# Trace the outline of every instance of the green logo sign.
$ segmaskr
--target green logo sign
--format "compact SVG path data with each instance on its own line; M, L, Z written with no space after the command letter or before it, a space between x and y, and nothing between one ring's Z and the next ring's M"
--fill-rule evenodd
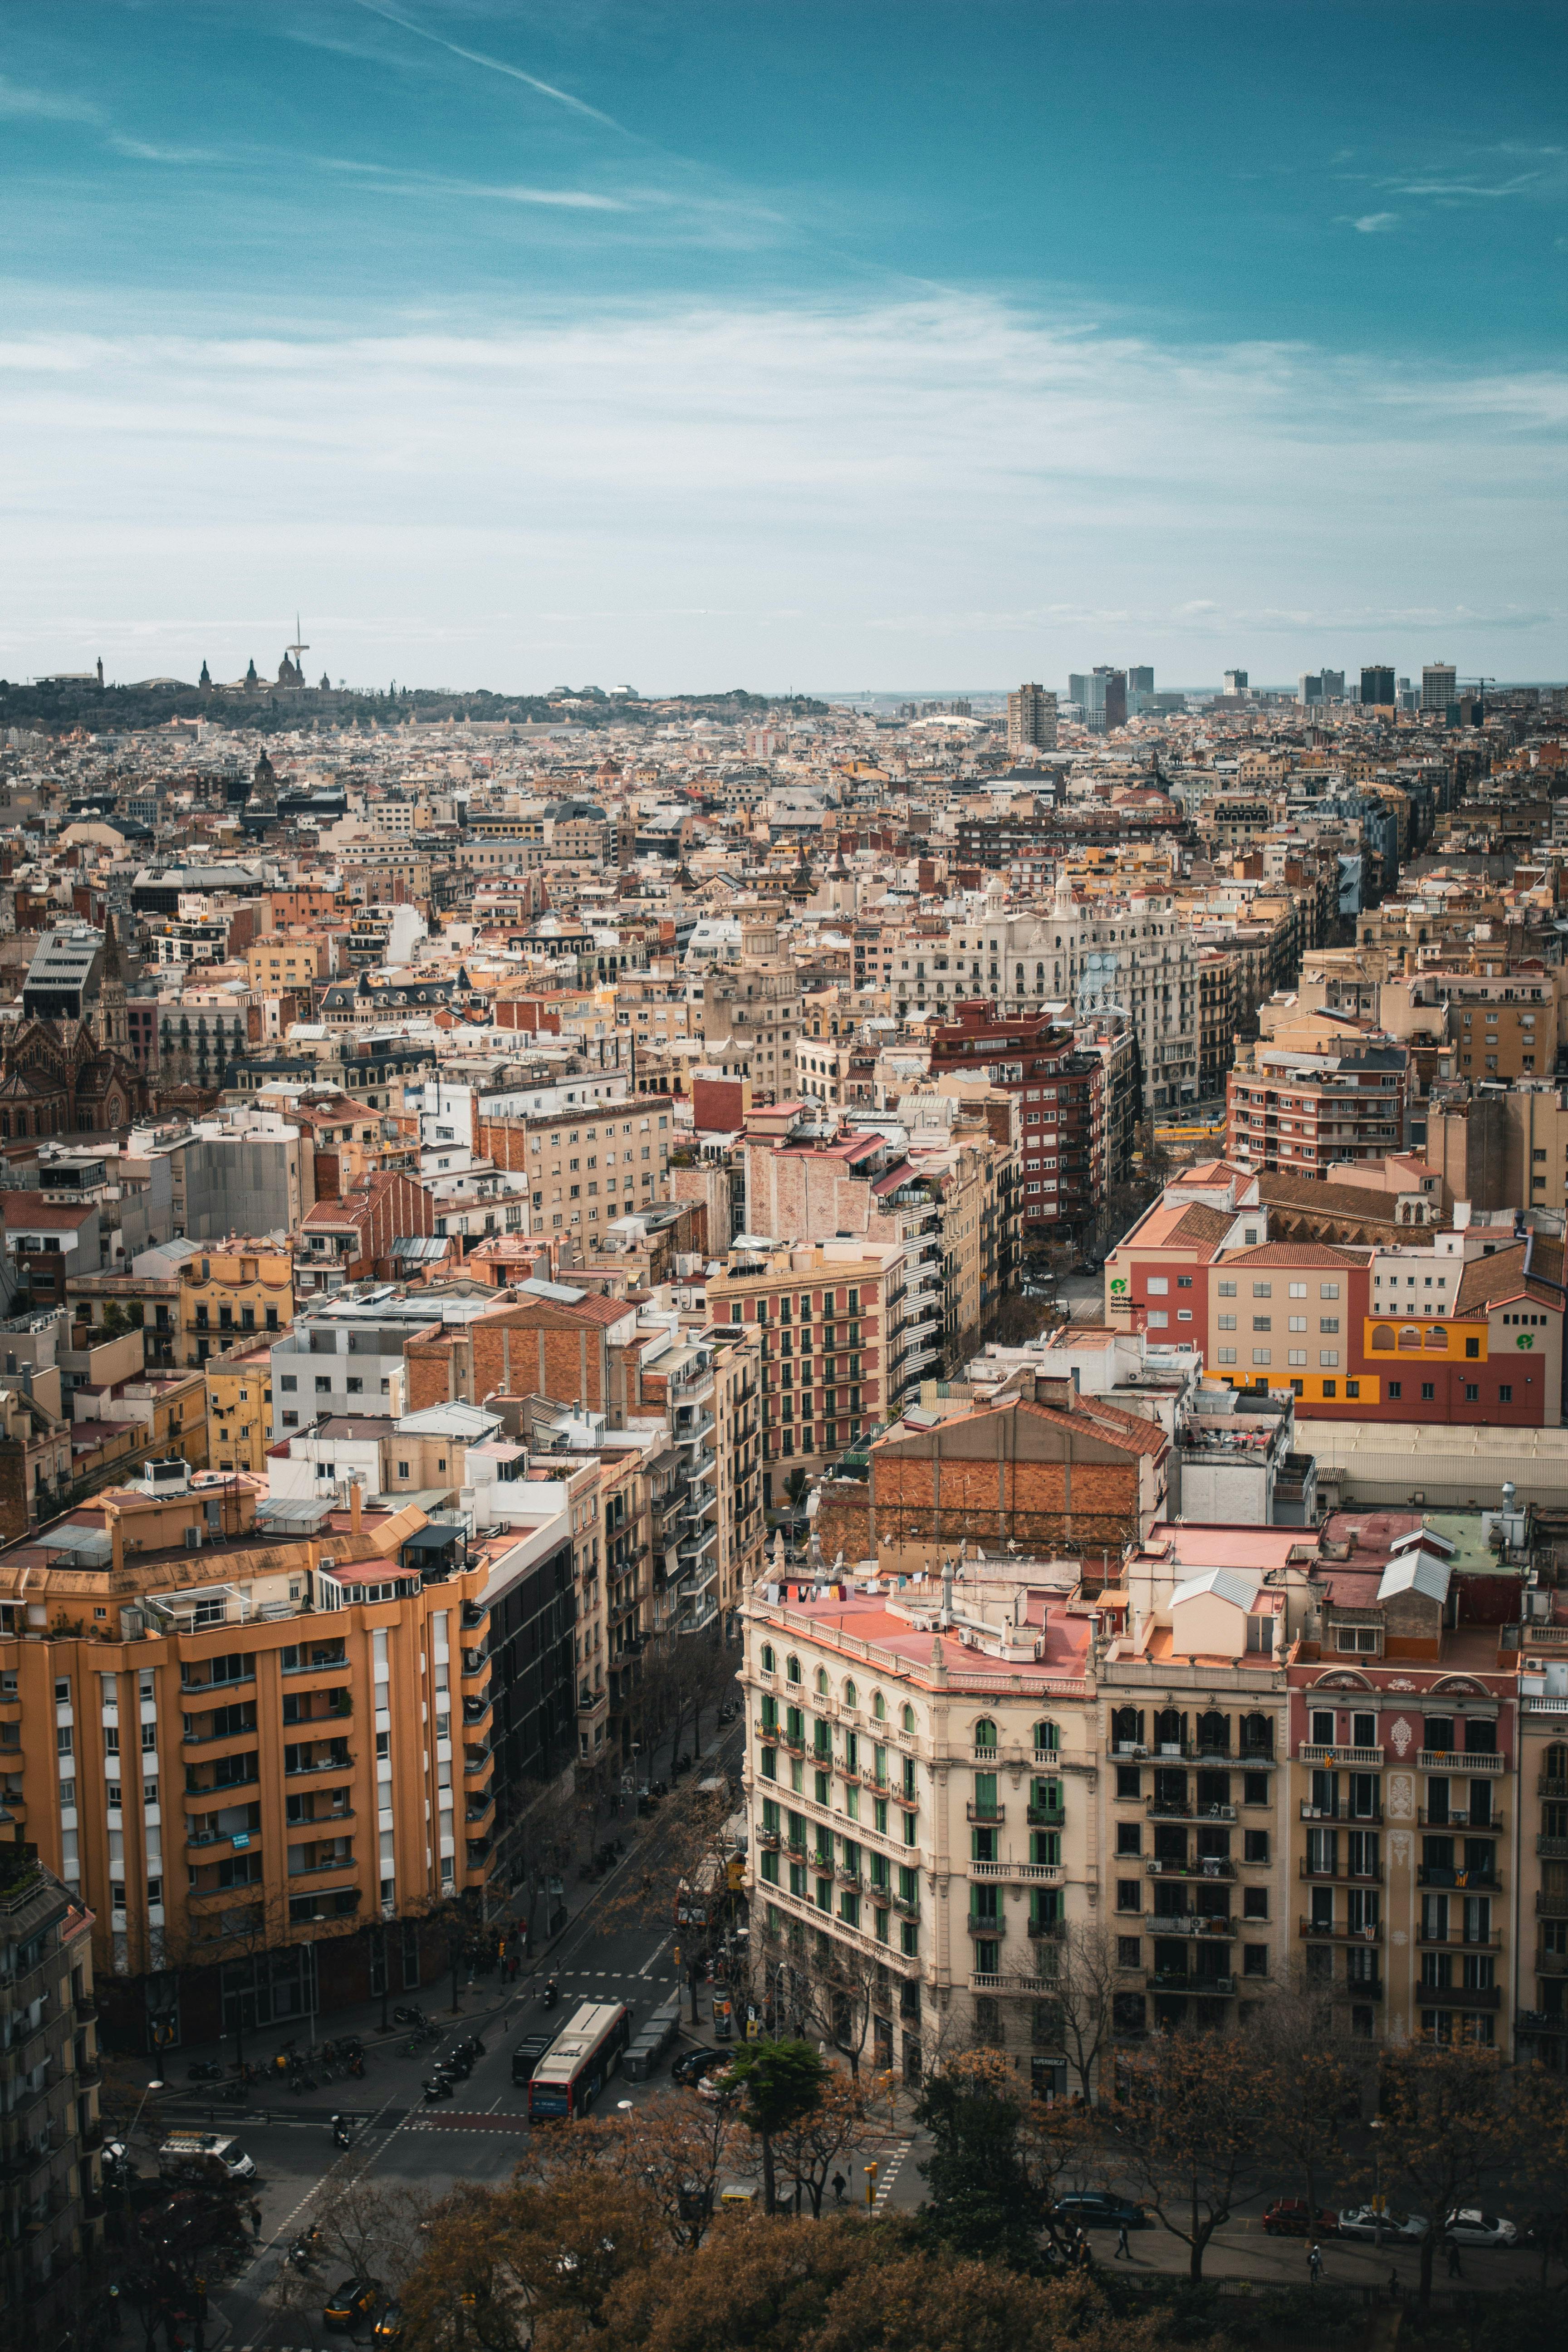
M1110 1285L1110 1291L1113 1296L1120 1296L1125 1294L1128 1286L1125 1279L1118 1277L1113 1279Z
M1516 1346L1519 1349L1525 1350L1532 1349L1534 1344L1533 1334L1530 1333L1521 1333L1516 1341Z

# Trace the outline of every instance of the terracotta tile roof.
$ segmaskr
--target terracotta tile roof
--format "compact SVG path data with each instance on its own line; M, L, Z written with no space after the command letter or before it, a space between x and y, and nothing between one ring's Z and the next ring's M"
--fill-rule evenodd
M1168 1244L1218 1247L1235 1222L1235 1213L1216 1209L1204 1202L1194 1202L1185 1209L1179 1221L1166 1237Z
M1371 1247L1345 1246L1328 1243L1276 1242L1225 1253L1222 1261L1227 1266L1244 1263L1250 1265L1306 1266L1333 1265L1360 1268L1370 1264Z
M1525 1273L1527 1244L1522 1242L1491 1255L1471 1261L1466 1267L1455 1302L1455 1316L1483 1316L1492 1308L1514 1298L1525 1298L1546 1308L1563 1312L1564 1302L1560 1285Z
M1259 1201L1265 1207L1275 1201L1283 1205L1316 1210L1324 1219L1352 1217L1396 1226L1397 1206L1394 1196L1365 1187L1305 1178L1289 1171L1260 1171L1258 1178Z

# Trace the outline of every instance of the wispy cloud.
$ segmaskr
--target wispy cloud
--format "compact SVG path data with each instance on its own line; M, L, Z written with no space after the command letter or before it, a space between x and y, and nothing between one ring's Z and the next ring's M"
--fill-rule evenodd
M1350 219L1350 224L1359 234L1371 235L1386 233L1397 226L1400 215L1393 212L1378 212Z
M1190 347L1056 324L995 301L955 298L904 304L542 313L506 332L261 338L40 336L0 342L0 437L14 457L0 482L0 527L41 612L74 610L89 574L107 618L199 601L232 611L237 581L286 615L313 593L362 614L357 646L381 645L400 676L412 666L404 625L423 611L431 645L461 641L472 679L532 683L547 639L553 675L752 678L934 676L966 647L982 671L1054 676L1112 651L1172 663L1263 645L1282 671L1367 647L1408 665L1440 638L1474 668L1465 635L1505 632L1515 675L1550 674L1568 383L1550 372L1438 373L1294 343ZM202 655L238 670L253 647L172 639L143 666L192 674ZM234 507L237 478L266 480L266 508ZM1435 510L1423 488L1440 475L1454 493Z
M1494 201L1527 194L1540 190L1547 175L1538 170L1517 174L1504 182L1489 184L1472 180L1441 177L1382 183L1390 193L1411 198Z
M201 149L174 147L150 142L116 131L109 134L105 142L112 152L130 160L169 164L215 164L227 160L225 151L209 148Z
M31 117L51 121L93 123L102 121L102 110L90 100L71 94L26 88L0 76L0 116L13 118Z
M378 0L356 0L361 8L407 33L465 61L513 80L579 115L621 133L624 128L607 113L508 62L454 42L401 14L380 5Z
M344 158L311 157L315 168L353 177L383 189L385 193L476 199L505 204L603 212L622 212L630 208L626 199L578 189L552 189L519 184L474 182Z

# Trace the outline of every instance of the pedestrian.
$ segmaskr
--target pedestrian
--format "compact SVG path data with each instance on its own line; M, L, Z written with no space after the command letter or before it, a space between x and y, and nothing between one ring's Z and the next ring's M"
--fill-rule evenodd
M832 2185L837 2204L843 2204L847 2183L841 2171L836 2171L832 2178Z
M1322 2258L1320 2247L1315 2240L1310 2246L1307 2258L1311 2285L1315 2287L1320 2282L1322 2267Z
M1447 2241L1447 2275L1451 2279L1463 2277L1458 2244L1454 2239L1450 2238Z
M1114 2259L1131 2259L1131 2252L1128 2224L1124 2221L1120 2223L1118 2238Z
M254 2238L259 2242L262 2230L262 2214L259 2200L253 2197L248 2202L248 2213Z
M1390 2274L1388 2288L1390 2301L1396 2304L1402 2299L1402 2284L1397 2269L1393 2269Z

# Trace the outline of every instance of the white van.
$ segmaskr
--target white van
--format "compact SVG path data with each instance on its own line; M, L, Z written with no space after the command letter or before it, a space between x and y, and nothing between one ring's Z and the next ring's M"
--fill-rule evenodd
M214 2133L189 2131L171 2133L159 2149L159 2170L161 2179L185 2181L237 2181L254 2178L256 2168L252 2158L233 2138Z

